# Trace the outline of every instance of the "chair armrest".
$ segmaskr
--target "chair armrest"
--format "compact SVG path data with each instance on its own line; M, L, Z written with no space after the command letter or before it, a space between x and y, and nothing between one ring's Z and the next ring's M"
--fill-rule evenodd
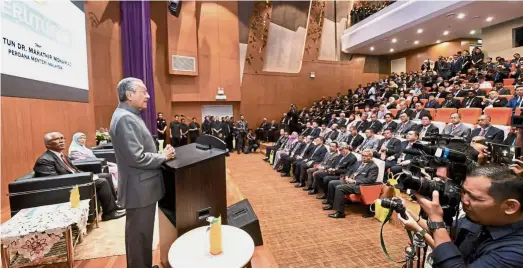
M93 180L93 174L89 172L63 175L46 177L29 178L25 177L10 183L8 186L9 192L9 198L11 213L12 217L21 209L41 206L62 203L70 201L70 190L74 187L78 185L81 199L96 199L95 194L95 183Z
M105 159L87 159L83 160L77 160L73 161L73 163L80 171L85 172L91 172L95 174L102 173L104 172L104 168L106 164L106 163Z
M360 185L361 200L363 204L368 205L372 204L375 200L379 198L382 189L384 184L379 182L372 184L370 184Z
M96 157L105 159L106 161L116 163L116 159L114 149L103 149L101 150L93 150L93 153Z

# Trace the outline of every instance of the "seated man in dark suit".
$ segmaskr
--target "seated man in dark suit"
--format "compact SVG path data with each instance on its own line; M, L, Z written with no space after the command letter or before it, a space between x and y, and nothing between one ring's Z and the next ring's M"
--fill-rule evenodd
M398 106L398 110L395 119L400 119L401 115L401 114L405 113L410 119L412 112L407 106L405 101L402 101Z
M421 120L422 118L423 117L429 115L430 117L430 112L427 110L423 109L423 104L421 101L417 101L415 105L415 110L411 113L410 118L412 120Z
M288 138L289 134L282 129L280 131L280 135L277 141L271 146L267 146L266 149L266 158L262 159L265 161L269 162L270 156L271 151L274 150L275 153L283 144L285 144Z
M504 107L508 102L506 98L504 97L499 97L499 96L498 92L494 91L490 91L489 94L489 98L484 100L482 103L482 104L484 108L495 107Z
M461 106L461 104L459 100L455 99L454 98L453 94L449 92L449 93L446 94L446 98L441 105L441 108L460 108Z
M322 162L328 150L324 145L324 137L318 137L314 139L316 147L309 159L304 159L301 163L296 164L296 168L293 172L293 180L289 183L300 183L295 187L305 187L305 182L300 181L301 179L305 180L306 176L307 169L313 167L313 165ZM302 175L303 172L305 175Z
M517 136L517 128L515 127L511 127L509 133L508 133L506 138L503 142L503 144L508 145L513 147L515 144L515 143Z
M471 133L467 138L468 142L472 141L472 137L479 136L485 137L486 141L499 144L502 144L504 139L504 134L503 130L495 127L490 124L491 117L486 115L482 115L478 117L478 128L474 129Z
M381 134L385 137L379 141L378 147L378 151L373 153L375 158L381 159L381 160L385 161L385 169L392 167L396 163L388 159L395 154L400 151L401 147L400 143L402 142L398 139L393 137L393 133L391 129L387 129Z
M435 98L434 96L429 96L429 101L425 104L425 108L435 108L435 109L439 108L439 104Z
M476 97L476 92L472 90L471 90L469 91L468 92L468 96L462 100L461 107L464 108L482 108L481 102L484 100L480 97Z
M403 168L408 168L412 159L417 156L404 151L407 150L413 150L420 151L412 148L413 144L419 140L419 133L416 131L409 131L406 138L407 140L401 142L401 146L400 151L395 154L392 158L386 160L397 162L396 164L389 169L394 174L402 172Z
M426 136L428 136L434 134L439 134L439 128L435 126L431 123L432 119L433 118L429 115L425 115L427 116L422 117L422 122L419 126L418 124L417 127L416 131L418 131L420 135L420 139L421 139Z
M410 121L409 117L407 113L402 113L400 116L400 121L401 121L396 131L397 134L407 134L409 131L414 129L415 127L416 129L416 125L414 122Z
M35 177L43 177L78 173L82 172L77 167L73 165L69 157L63 154L63 150L65 149L65 138L60 132L53 132L45 135L44 140L47 151L38 158L34 166ZM110 174L103 174L94 175L97 196L100 201L103 210L102 221L106 221L120 218L125 216L125 210L120 210L120 209L112 192L112 187L108 181L112 180Z
M288 174L289 175L290 175L290 171L292 168L292 171L297 171L298 168L301 163L310 158L314 152L316 148L315 142L313 137L312 136L308 136L306 142L307 140L306 146L298 155L293 158L289 159L293 162L290 162L290 167L285 168L285 162L284 165L283 172ZM295 183L294 178L291 182L291 183Z
M382 124L377 118L377 114L372 114L371 116L371 120L368 125L367 129L372 129L374 133L376 133L382 129Z
M358 127L352 126L350 128L350 134L347 139L347 143L351 150L355 150L360 144L362 144L364 137L359 134L357 128Z
M324 192L318 196L317 195L317 199L326 199L326 188L328 184L331 180L335 180L339 179L341 175L345 173L351 168L353 164L357 162L357 158L352 154L350 149L346 142L340 143L341 152L341 156L335 166L324 171L313 173L313 179L312 189L308 192L310 195L318 193L318 191Z
M327 205L322 209L327 210L333 209L337 212L327 215L332 218L345 218L345 194L360 194L360 184L371 184L376 182L378 177L379 171L378 166L372 161L373 153L371 149L366 149L361 154L361 161L355 163L345 176L338 180L333 180L328 183L327 201L322 202Z
M393 117L392 113L388 113L386 114L385 115L385 121L382 125L382 128L378 134L380 134L385 131L383 130L389 129L394 133L396 130L398 125L394 120L393 122Z
M285 153L281 154L280 158L280 162L282 166L281 172L283 172L280 176L285 177L289 176L290 170L290 163L295 160L295 159L302 151L304 149L307 147L310 140L307 136L307 138L301 135L298 138L298 142L293 145L288 153Z

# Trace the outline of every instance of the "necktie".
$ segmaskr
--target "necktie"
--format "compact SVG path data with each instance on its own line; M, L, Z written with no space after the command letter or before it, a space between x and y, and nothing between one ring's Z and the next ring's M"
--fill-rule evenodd
M427 130L427 127L423 127L423 128L420 134L421 137L424 137Z
M416 119L420 119L420 112L422 111L417 112L417 113L415 117Z
M480 132L479 136L484 136L485 134L486 129L482 128L481 132Z
M521 99L523 98L519 97L518 98L517 107L521 107L521 102L522 104Z
M352 178L355 179L360 172L361 172L365 165L365 163L362 163L355 173L354 174Z
M61 154L61 158L62 160L69 170L71 170L74 174L76 171L77 170L73 168L67 160L63 154Z
M453 124L451 130L449 134L452 134L456 128L457 126Z

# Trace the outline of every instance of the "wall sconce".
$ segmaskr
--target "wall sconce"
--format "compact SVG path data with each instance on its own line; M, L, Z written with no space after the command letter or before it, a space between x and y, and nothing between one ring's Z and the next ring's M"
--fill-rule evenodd
M315 78L315 72L310 72L310 78Z

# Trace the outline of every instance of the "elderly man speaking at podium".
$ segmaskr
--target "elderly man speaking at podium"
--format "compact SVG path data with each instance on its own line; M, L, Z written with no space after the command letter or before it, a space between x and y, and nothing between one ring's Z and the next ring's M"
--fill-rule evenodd
M175 157L175 150L169 144L162 154L158 154L153 138L140 115L140 111L147 107L147 102L150 97L144 84L139 78L123 78L117 86L118 92L119 104L112 117L110 131L115 152L119 174L118 187L118 203L126 209L127 213L125 232L125 241L128 267L139 268L152 268L152 246L156 207L156 203L163 197L165 191L162 179L162 173L160 167L162 163Z

